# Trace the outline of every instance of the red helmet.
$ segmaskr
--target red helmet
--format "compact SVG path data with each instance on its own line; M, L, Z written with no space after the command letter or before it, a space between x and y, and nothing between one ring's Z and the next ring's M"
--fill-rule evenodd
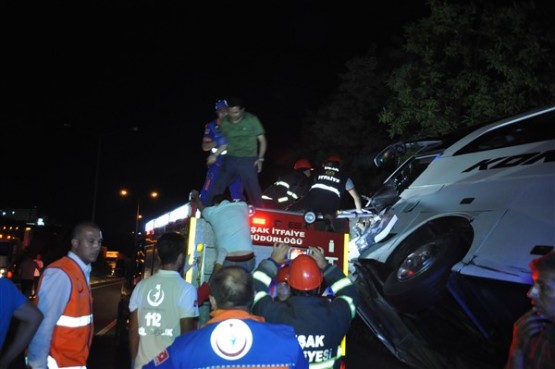
M342 159L337 155L331 155L326 158L323 163L325 164L328 163L332 162L337 164L340 165L342 164Z
M313 169L311 163L306 159L300 159L296 161L294 165L294 170L311 170Z
M288 278L288 282L291 287L297 290L304 291L309 291L317 288L321 285L323 278L323 273L314 259L310 256L303 254L301 254L291 261L289 268Z
M281 283L288 282L288 278L289 266L283 266L278 272L276 277L276 281L279 283Z

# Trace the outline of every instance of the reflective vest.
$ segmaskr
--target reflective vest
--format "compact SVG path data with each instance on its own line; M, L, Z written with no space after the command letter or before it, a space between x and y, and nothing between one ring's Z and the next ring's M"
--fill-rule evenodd
M50 350L50 355L56 362L57 368L85 368L93 336L93 310L91 289L83 272L77 263L69 257L64 257L50 264L48 268L58 268L64 271L70 279L71 283L71 293L64 311L57 322L52 335Z
M314 181L310 189L311 190L319 189L335 195L340 199L343 195L348 178L345 174L341 172L340 168L335 166L325 166L313 175Z

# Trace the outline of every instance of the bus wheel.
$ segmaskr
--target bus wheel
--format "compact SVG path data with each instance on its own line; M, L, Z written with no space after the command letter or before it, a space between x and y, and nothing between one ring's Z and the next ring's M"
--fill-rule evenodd
M388 276L384 284L384 296L398 311L411 312L421 310L439 301L446 288L446 282L452 266L462 258L466 249L462 239L452 232L448 234L440 235L423 243L417 243L404 247L396 257L397 263L394 269Z

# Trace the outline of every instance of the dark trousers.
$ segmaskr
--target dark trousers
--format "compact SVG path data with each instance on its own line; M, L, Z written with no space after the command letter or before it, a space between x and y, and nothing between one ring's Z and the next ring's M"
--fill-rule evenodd
M255 157L239 157L231 156L228 154L223 157L221 172L207 198L206 203L210 206L215 195L224 193L227 187L238 177L241 181L247 194L248 202L255 207L264 208L261 191L258 180L258 173L254 164L257 158Z
M34 279L21 279L21 289L24 296L28 298L32 295L34 282Z

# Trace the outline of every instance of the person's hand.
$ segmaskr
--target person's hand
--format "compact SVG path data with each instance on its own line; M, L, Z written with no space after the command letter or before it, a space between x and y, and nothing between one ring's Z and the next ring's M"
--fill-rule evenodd
M273 259L276 263L280 265L287 261L287 255L290 248L290 246L282 243L274 243L273 248L271 255L271 259Z
M258 173L260 173L262 170L263 163L263 159L259 159L261 158L257 159L254 163L255 168L256 167Z
M525 353L527 352L531 337L538 334L545 326L546 322L544 318L538 314L535 308L533 308L521 316L513 325L513 341L511 347L511 351L516 350Z
M321 270L322 268L322 270L326 268L328 264L328 262L325 257L323 249L320 247L314 247L310 246L309 249L311 250L310 257L311 255L318 265Z
M190 192L191 199L194 200L195 200L199 198L199 191L194 189Z
M207 165L208 166L212 165L216 162L217 158L217 156L213 154L212 154L208 156L206 161Z

